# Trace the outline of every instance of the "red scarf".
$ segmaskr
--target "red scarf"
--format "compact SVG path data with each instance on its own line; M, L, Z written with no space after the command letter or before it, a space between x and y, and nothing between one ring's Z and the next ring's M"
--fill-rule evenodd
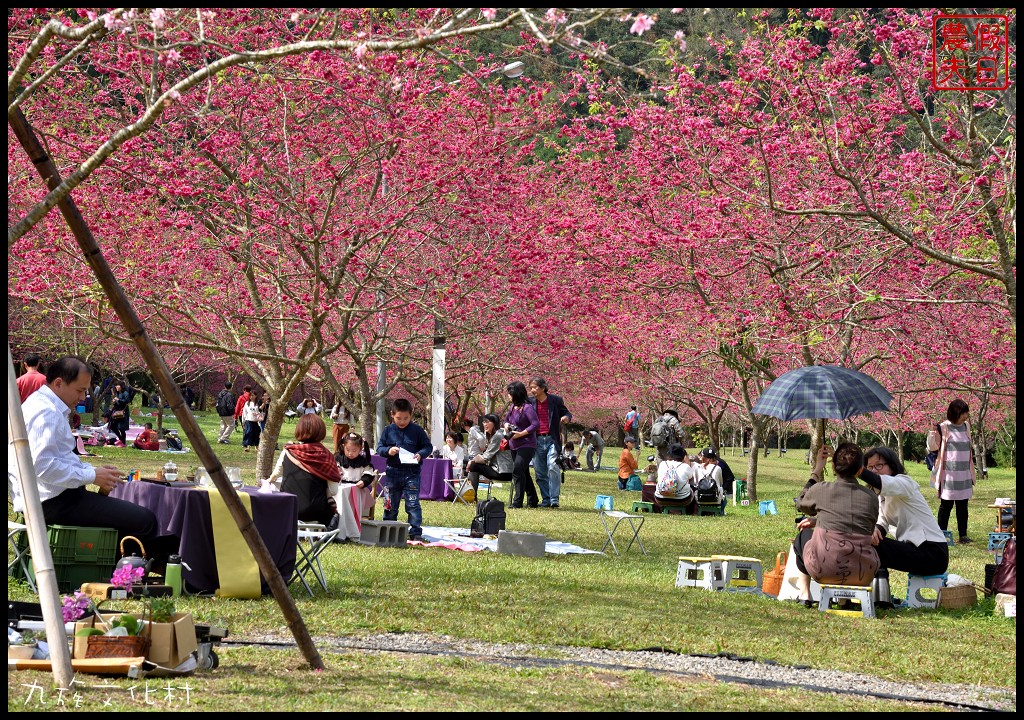
M313 443L301 443L286 445L285 450L294 461L304 470L326 482L341 482L341 476L333 455L319 442Z

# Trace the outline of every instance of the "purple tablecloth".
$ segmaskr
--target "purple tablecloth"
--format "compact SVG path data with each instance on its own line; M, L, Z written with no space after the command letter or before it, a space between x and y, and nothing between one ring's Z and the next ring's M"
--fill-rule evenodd
M214 549L214 539L208 492L178 483L168 485L140 481L118 484L110 495L148 508L156 514L161 534L175 535L181 538L178 552L191 569L183 569L183 580L192 592L213 592L220 586ZM247 487L243 489L251 496L253 522L286 583L290 579L296 560L297 498L289 493L260 494L255 487ZM265 595L270 590L264 578L261 589Z
M453 496L451 489L444 481L453 477L451 459L426 458L422 463L421 468L420 500L450 500ZM371 461L375 469L382 473L386 473L386 458L379 455L372 455Z

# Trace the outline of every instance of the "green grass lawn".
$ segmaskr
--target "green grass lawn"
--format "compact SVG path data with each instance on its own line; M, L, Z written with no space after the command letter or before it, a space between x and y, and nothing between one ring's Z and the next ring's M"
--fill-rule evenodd
M757 491L761 499L775 499L780 514L760 516L756 507L728 506L726 517L648 516L640 534L648 553L642 556L635 547L625 556L576 555L527 558L487 552L467 553L438 548L381 548L347 544L330 546L323 557L330 592L310 598L299 584L291 587L298 607L313 637L386 632L428 632L487 641L629 649L660 647L684 653L727 653L782 663L869 673L895 680L964 683L1015 689L1016 620L994 616L992 598L966 609L879 611L877 619L838 617L767 597L674 588L679 555L735 554L760 558L766 570L778 553L788 551L795 527L792 500L807 478L802 451L760 459ZM630 510L639 493L618 490L611 465L620 451L607 447L601 473L568 472L558 510L508 510L506 529L534 532L596 550L607 539L594 504L596 494L612 495L616 509ZM306 676L298 650L286 652L239 648L222 650L222 668L195 677L212 698L206 709L229 709L231 692L260 697L288 679L267 680L263 673ZM975 544L951 548L950 571L983 585L985 564L993 559L985 547L996 516L987 506L997 497L1015 497L1015 470L994 467L971 501L970 534ZM228 626L232 639L274 633L290 635L272 596L256 601L188 597L178 604L200 620ZM564 692L545 691L549 701L529 705L530 709L588 709L586 681L551 680L561 670L542 673L537 688L564 688ZM104 448L93 462L140 468L145 476L174 456L179 466L194 466L196 457ZM347 655L325 658L330 676L355 664L354 675L384 673L378 688L401 685L393 659L355 659ZM423 524L468 528L474 511L464 505L424 501ZM237 433L231 445L213 445L223 465L238 465L249 482L255 482L255 455L242 454ZM391 696L383 705L366 704L366 709L470 709L463 701L411 700L404 704ZM671 709L673 705L627 700L631 686L668 681L623 678L623 699L602 709ZM337 707L342 703L311 689L306 696L283 699L282 709ZM752 709L735 699L718 702L695 686L694 709ZM923 464L911 463L909 469L934 507L938 507ZM493 667L470 662L464 673L491 683ZM890 580L893 596L906 597L906 574L893 572ZM723 455L740 478L745 474L745 459L723 448ZM9 599L32 599L25 586L9 579ZM887 709L845 700L824 706L834 709ZM781 693L770 709L807 709ZM216 416L200 419L209 438L215 439ZM9 675L9 708L25 709L12 697L16 673ZM252 708L239 698L235 708Z

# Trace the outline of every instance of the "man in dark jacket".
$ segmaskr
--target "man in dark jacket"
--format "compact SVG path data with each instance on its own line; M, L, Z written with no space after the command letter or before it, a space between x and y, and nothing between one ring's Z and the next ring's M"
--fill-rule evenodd
M223 444L229 444L229 439L234 430L235 425L234 418L234 412L236 400L231 390L232 384L230 381L226 381L224 387L218 395L216 402L216 410L220 419L220 431L218 437L218 443Z
M571 421L572 416L560 396L549 394L547 383L543 377L534 377L527 386L531 396L531 403L536 409L540 424L537 434L537 447L533 462L536 479L541 491L542 499L540 507L558 508L559 504L562 473L557 461L562 446L561 431L561 424Z

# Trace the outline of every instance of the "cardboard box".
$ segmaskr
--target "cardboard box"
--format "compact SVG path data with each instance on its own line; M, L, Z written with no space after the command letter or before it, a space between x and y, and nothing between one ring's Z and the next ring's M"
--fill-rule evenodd
M147 655L149 661L167 668L174 668L181 664L190 654L198 649L195 627L191 614L187 613L176 613L171 623L153 623L150 646Z
M142 632L150 635L150 642L146 657L149 661L167 668L173 668L181 664L190 654L198 649L195 627L191 614L187 613L176 613L171 623L153 623ZM73 649L73 659L85 659L88 638L76 636L81 628L90 628L95 626L95 616L76 622ZM102 614L103 620L108 624L120 614Z

